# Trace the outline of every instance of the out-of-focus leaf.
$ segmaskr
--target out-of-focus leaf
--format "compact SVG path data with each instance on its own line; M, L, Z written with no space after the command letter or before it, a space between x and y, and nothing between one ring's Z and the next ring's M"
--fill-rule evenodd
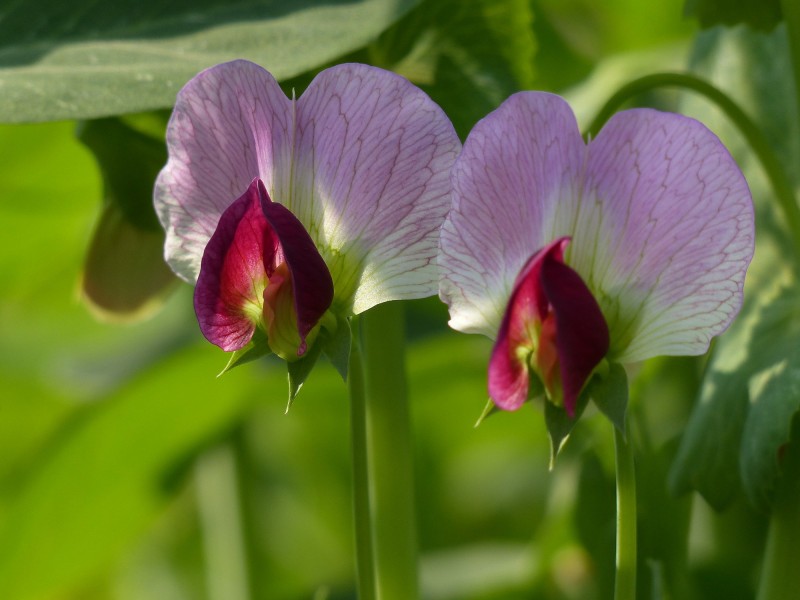
M776 26L782 19L782 12L779 0L686 0L684 15L697 18L703 28L708 28L718 25L733 25L744 23L756 29L769 30Z
M710 105L690 94L681 103L682 111L701 120L720 136L744 170L755 200L758 245L756 255L749 270L743 311L728 331L720 338L670 476L672 491L698 490L715 508L722 508L731 502L746 480L748 497L762 506L766 487L751 484L773 477L769 470L744 471L743 454L751 442L744 432L752 415L751 377L788 361L789 371L797 365L796 338L800 332L799 287L790 274L791 246L782 223L782 217L763 174L732 124ZM800 163L800 135L796 116L794 87L787 73L789 56L785 28L779 27L769 35L739 27L732 30L712 29L699 37L692 59L693 69L736 99L764 132L777 156L796 185L800 180L800 172L793 166ZM794 399L787 397L781 401L790 405Z
M143 531L167 499L167 490L163 488L167 474L191 451L232 424L249 404L252 381L244 374L226 378L223 384L213 376L219 356L203 346L179 355L144 374L112 398L87 410L43 455L9 509L0 529L0 597L18 600L60 596L108 567Z
M788 420L798 407L798 396L784 393L795 391L794 373L800 366L800 354L797 350L797 340L800 335L800 284L778 281L775 289L760 289L760 296L751 303L723 338L719 340L702 387L698 404L687 427L670 476L670 485L677 493L695 488L716 508L722 508L731 502L744 480L751 499L763 504L775 476L777 445L788 440ZM762 407L755 408L753 402L763 402ZM753 376L766 371L762 376L754 381Z
M126 220L139 229L149 231L161 231L153 202L153 189L156 177L167 161L167 153L164 140L151 137L135 130L117 117L80 122L77 132L78 139L88 147L97 161L104 183L104 201L117 206Z
M533 11L528 0L478 0L471 2L456 0L426 0L383 35L370 49L370 60L400 73L425 89L445 110L462 138L477 120L496 107L510 94L521 89L531 89L534 84L534 59L537 46L533 30Z
M225 3L212 0L170 2L125 0L101 6L92 0L75 0L71 2L21 0L0 9L0 122L23 122L91 118L170 107L180 86L202 69L235 58L246 58L263 65L279 79L294 76L367 44L413 6L414 0L302 0L287 2L237 0Z
M152 192L156 176L168 159L164 142L139 132L118 119L106 118L82 123L78 130L78 138L92 151L100 168L104 184L103 196L104 206L90 243L82 280L82 295L92 312L102 319L114 321L136 321L150 316L162 306L165 299L178 281L163 259L164 235L154 210Z
M116 204L107 204L103 208L92 238L86 259L82 281L82 296L93 313L103 320L131 322L149 317L162 306L165 298L174 288L178 280L163 260L164 234L160 231L144 230L131 223Z
M779 460L782 447L790 441L792 423L800 408L800 350L794 348L786 358L751 378L749 387L750 397L750 406L743 433L741 452L741 467L744 490L753 505L765 511L770 507L781 470ZM800 316L795 315L796 320L800 321ZM796 305L798 297L793 298Z

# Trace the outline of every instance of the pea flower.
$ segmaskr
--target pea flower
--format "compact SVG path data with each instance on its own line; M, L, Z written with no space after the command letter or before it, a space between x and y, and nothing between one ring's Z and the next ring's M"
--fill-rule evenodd
M165 257L172 269L187 282L196 283L194 305L204 337L228 352L249 349L265 333L267 348L291 363L308 357L322 335L329 344L344 331L346 318L389 300L419 298L435 294L439 284L435 261L440 226L449 208L449 172L461 145L447 116L423 92L396 74L365 65L341 64L319 73L299 99L288 99L270 73L252 63L240 60L212 67L196 76L180 91L167 131L169 159L155 183L155 209L166 232Z
M687 117L642 108L617 113L591 142L584 143L570 107L559 97L545 93L523 92L515 94L473 128L452 171L453 203L440 238L440 296L449 306L451 328L469 333L481 333L495 339L488 370L489 397L497 407L514 411L532 396L544 395L549 403L574 418L588 381L610 364L638 362L658 355L698 355L707 351L711 338L725 330L740 309L745 272L754 251L753 203L743 175L723 145L705 126Z

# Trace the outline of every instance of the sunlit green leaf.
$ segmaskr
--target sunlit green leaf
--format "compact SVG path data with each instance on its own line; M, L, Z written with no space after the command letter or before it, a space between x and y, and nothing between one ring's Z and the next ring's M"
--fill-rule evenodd
M170 107L180 86L202 69L235 58L247 58L264 66L280 79L294 76L365 45L413 6L414 0L361 0L357 2L304 0L287 3L266 0L222 2L215 0L169 2L126 0L101 6L92 0L76 0L72 2L22 0L0 10L0 122L24 122L98 117Z
M772 501L776 483L781 473L779 457L782 449L790 440L793 419L800 409L800 351L793 349L786 358L750 379L750 406L742 437L741 456L741 467L744 490L752 503L762 510L768 509ZM795 315L795 319L800 320L800 316Z
M745 479L750 497L762 505L776 472L777 446L788 440L788 419L798 407L798 396L787 393L794 390L793 372L800 367L800 353L795 349L800 335L800 285L779 281L770 289L762 289L760 295L718 343L702 388L698 404L687 427L670 476L672 489L676 491L697 490L715 507L722 508L731 501ZM755 409L755 402L763 405Z

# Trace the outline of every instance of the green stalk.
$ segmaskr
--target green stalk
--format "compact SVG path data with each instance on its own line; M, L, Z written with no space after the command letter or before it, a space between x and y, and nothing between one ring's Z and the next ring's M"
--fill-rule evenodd
M210 600L250 600L251 596L247 550L243 531L240 494L235 452L231 445L226 443L203 454L198 460L194 469L199 514L202 532L207 589Z
M414 503L413 462L410 415L406 390L405 371L403 306L397 302L379 304L361 316L361 336L366 412L367 469L369 477L369 491L377 600L416 600L419 596L418 584L417 541Z
M679 73L660 73L646 76L635 80L622 87L607 101L590 126L588 132L592 137L596 136L602 126L625 102L644 92L663 87L676 87L692 90L699 93L718 106L738 128L759 160L768 178L779 203L792 237L797 257L800 259L800 210L796 202L793 186L762 132L743 110L724 93L704 80L689 74ZM791 12L795 13L795 20L800 20L800 5L795 6L796 0L784 0L784 5L792 5ZM800 48L794 48L800 44L793 45L795 59ZM799 61L795 60L795 71L797 75ZM800 81L800 77L796 77L796 81ZM797 26L800 30L800 22Z
M359 600L375 600L376 596L370 506L366 412L366 401L361 353L361 346L358 342L358 325L357 318L353 318L353 338L348 371L348 382L351 405L351 458L352 462L354 523L356 552L356 571L358 595Z
M616 483L617 497L616 558L616 574L614 600L636 600L637 553L637 514L634 461L630 436L626 436L614 427L615 441Z
M776 492L770 523L763 567L757 600L779 600L797 597L800 579L798 579L798 565L800 565L800 508L800 442L789 443L783 459L781 479Z

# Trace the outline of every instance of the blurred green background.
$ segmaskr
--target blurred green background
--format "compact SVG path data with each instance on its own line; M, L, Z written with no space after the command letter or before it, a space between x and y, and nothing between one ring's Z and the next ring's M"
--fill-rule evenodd
M345 386L327 362L316 368L288 415L285 367L272 359L249 364L216 379L227 357L201 338L192 311L191 288L165 277L157 258L160 234L139 221L151 212L148 196L121 200L108 164L101 173L82 124L59 115L53 123L0 125L0 598L11 600L355 599L350 485L348 400ZM585 415L553 472L548 471L548 443L540 409L528 406L514 414L499 414L473 428L484 405L489 340L449 331L445 306L433 299L407 303L409 380L416 454L416 490L424 597L431 600L608 599L613 581L614 531L613 435L609 424L597 414ZM415 81L446 109L463 138L476 121L517 89L545 89L566 95L584 127L618 86L639 74L692 67L713 77L720 69L702 48L731 33L714 30L702 34L679 0L590 0L486 1L425 0L404 4L355 46L331 46L284 70L267 63L298 96L314 72L330 63L356 59L396 70ZM631 411L639 465L641 598L753 598L766 520L738 498L719 514L693 493L673 498L665 480L700 384L705 359L654 359L635 372ZM148 317L109 323L85 302L84 275L92 243L98 264L85 277L100 288L124 265L137 265L129 277L108 284L142 292ZM123 160L141 135L160 149L166 113L158 98L121 121L129 129L115 146ZM640 99L650 105L682 109L708 120L746 166L752 163L740 140L708 105L669 92ZM144 150L126 165L151 188L155 150ZM45 62L73 42L67 18L42 55ZM288 45L316 47L315 38L298 26L290 30ZM288 4L264 25L289 28L294 10ZM112 25L139 44L135 26L125 31L126 15L120 8ZM753 191L764 190L763 176L751 165ZM223 3L205 2L197 11L213 16ZM6 120L54 120L34 106L32 116ZM16 67L0 50L0 65L12 76ZM332 3L357 10L360 3ZM329 32L334 41L349 32ZM169 30L157 42L170 43Z

